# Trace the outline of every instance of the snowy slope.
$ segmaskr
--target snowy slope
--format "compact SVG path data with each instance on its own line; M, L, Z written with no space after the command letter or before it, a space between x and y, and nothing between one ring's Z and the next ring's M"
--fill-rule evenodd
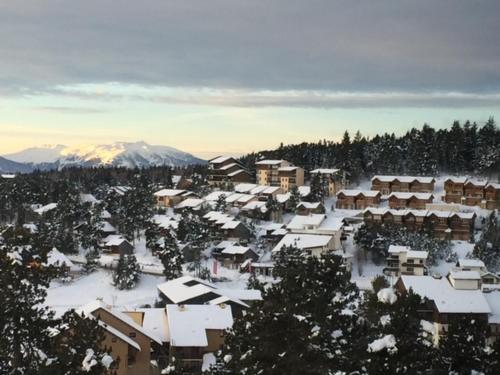
M83 167L106 166L116 166L129 168L167 165L172 166L181 166L191 164L203 163L206 162L190 154L171 147L150 145L144 142L115 142L115 143L103 145L90 145L75 147L68 147L60 145L52 146L44 146L36 148L32 148L13 154L7 156L13 160L31 163L36 167L43 164L45 170L51 163L53 168L59 169L72 166Z
M42 163L55 163L60 156L62 151L67 147L63 145L41 145L43 146L29 148L22 151L10 154L4 156L8 159L20 163L31 163L35 164Z

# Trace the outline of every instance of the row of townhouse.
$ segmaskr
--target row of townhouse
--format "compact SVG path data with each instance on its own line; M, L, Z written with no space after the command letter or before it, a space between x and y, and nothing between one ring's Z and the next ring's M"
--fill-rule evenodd
M360 190L344 189L337 192L336 208L341 209L364 209L368 207L378 207L380 203L382 194L378 191L368 190Z
M491 209L491 210L500 208L500 183L489 182L485 180L470 179L465 177L452 177L445 180L444 185L445 193L443 200L447 203L456 203L471 206L481 206L482 208Z
M96 319L104 330L105 334L102 345L114 359L110 369L118 375L136 375L159 374L170 362L180 363L186 373L199 373L207 362L214 359L213 353L222 349L225 339L225 332L232 327L235 318L240 317L249 304L262 299L259 290L222 289L206 281L188 276L185 276L156 286L162 303L155 308L120 309L106 304L101 300L94 301L76 310L80 316L90 319Z
M432 177L408 176L396 176L376 175L371 180L372 185L371 189L374 190L379 191L384 195L388 195L393 192L404 192L427 193L433 193L436 180Z
M363 219L366 225L373 225L390 224L401 225L411 230L421 230L427 227L432 228L435 237L439 239L448 239L469 241L473 233L476 214L472 213L443 211L417 210L398 210L382 208L368 208L363 211Z

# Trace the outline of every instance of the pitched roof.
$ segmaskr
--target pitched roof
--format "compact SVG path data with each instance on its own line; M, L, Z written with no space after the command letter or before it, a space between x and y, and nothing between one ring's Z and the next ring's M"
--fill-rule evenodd
M186 190L176 189L163 189L154 193L154 196L161 197L171 197L175 196L180 195L186 192Z
M480 290L464 290L454 289L446 278L436 279L430 276L401 276L401 279L407 290L412 289L415 293L434 301L436 307L440 313L490 313L491 310L483 294Z
M343 189L337 193L337 196L341 194L348 196L353 196L353 197L357 196L361 194L365 196L366 197L376 197L376 196L381 194L380 191L370 190L357 190L347 189Z
M230 307L215 305L167 305L166 309L170 338L170 345L174 347L208 347L207 330L225 330L231 328L233 324L232 312Z
M258 165L276 165L280 164L284 162L284 160L280 160L264 159L266 160L261 160L256 162L255 164Z
M294 246L300 249L308 249L322 247L326 247L333 237L329 235L303 234L286 234L280 241L273 249L272 252L276 252L280 251L283 247Z
M215 158L208 161L209 163L214 164L219 164L224 162L233 158L234 157L228 156L219 156Z
M319 168L310 171L310 174L335 174L339 172L340 170L341 169L327 168Z
M376 179L382 182L392 182L396 180L401 181L399 182L410 183L416 181L420 182L421 183L431 183L436 180L432 177L412 176L396 176L380 175L376 175L370 180L373 181Z

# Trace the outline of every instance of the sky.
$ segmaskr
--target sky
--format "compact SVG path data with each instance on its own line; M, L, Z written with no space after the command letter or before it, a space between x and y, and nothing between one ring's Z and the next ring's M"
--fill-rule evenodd
M449 126L454 120L484 122L491 116L500 117L500 2L496 0L473 2L469 0L372 1L352 0L230 0L134 1L90 0L75 2L59 0L39 0L35 2L0 2L0 154L6 154L28 147L46 144L74 145L138 140L175 147L205 158L220 154L239 155L288 143L340 138L346 129L353 133L358 130L369 136L385 131L399 134L427 123L439 128Z

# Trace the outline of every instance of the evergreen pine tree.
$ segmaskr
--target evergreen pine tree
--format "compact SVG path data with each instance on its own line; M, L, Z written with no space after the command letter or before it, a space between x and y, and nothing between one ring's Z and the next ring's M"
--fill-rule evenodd
M293 186L290 191L290 198L288 204L291 210L294 211L301 200L301 196L299 190L297 186Z
M220 194L217 199L215 207L215 211L221 212L225 212L227 208L226 197L226 195L224 194Z
M135 287L140 278L140 268L134 255L120 255L117 267L113 275L113 285L122 290L127 289L131 289Z
M163 273L167 281L168 280L172 280L181 276L182 276L182 265L184 261L183 253L179 248L176 240L172 235L168 234L168 235L164 237L162 247L158 254L163 265L164 269Z

